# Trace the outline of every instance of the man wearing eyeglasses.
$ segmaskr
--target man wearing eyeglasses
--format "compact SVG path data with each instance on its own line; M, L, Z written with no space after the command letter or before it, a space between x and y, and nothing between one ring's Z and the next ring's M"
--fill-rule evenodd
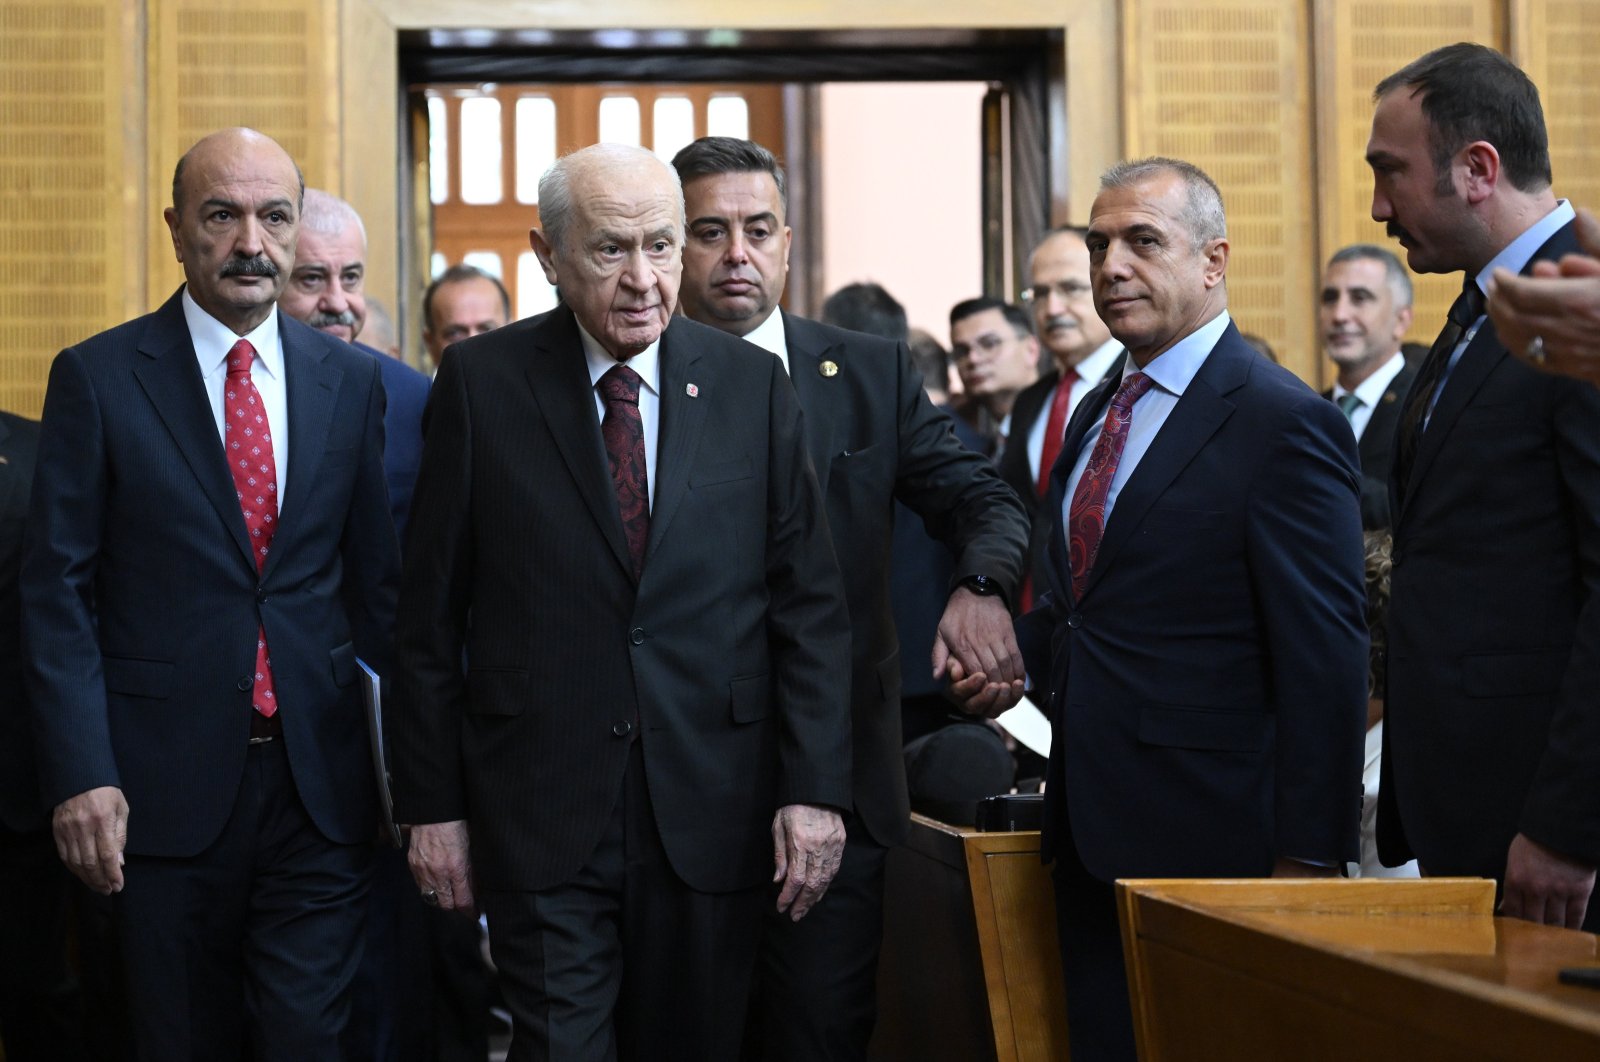
M1012 408L1008 446L999 458L999 474L1022 500L1031 522L1028 578L1022 593L1023 609L1029 607L1033 588L1043 577L1045 554L1053 512L1040 505L1071 414L1083 398L1112 371L1121 349L1097 314L1091 297L1089 256L1082 228L1062 227L1047 234L1031 255L1029 266L1030 283L1021 293L1022 304L1032 312L1037 339L1049 353L1055 367L1018 395Z

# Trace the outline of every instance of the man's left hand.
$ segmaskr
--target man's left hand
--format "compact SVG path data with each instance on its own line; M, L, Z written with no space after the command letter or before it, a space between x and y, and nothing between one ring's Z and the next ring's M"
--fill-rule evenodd
M1518 833L1509 846L1503 896L1500 906L1500 914L1539 923L1575 929L1581 928L1596 881L1596 868L1573 860Z
M775 860L774 882L783 882L777 902L778 911L788 913L793 921L798 921L821 899L841 865L846 833L842 818L836 810L812 805L794 804L779 809L772 824Z

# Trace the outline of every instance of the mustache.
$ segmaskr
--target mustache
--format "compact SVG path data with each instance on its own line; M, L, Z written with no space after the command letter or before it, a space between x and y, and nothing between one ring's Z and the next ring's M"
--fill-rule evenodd
M255 276L277 278L280 273L279 268L263 254L247 258L233 258L226 262L222 268L220 275L225 278L235 276Z
M1077 321L1064 315L1058 315L1048 318L1045 324L1045 331L1056 328L1075 329L1079 326Z
M1409 232L1391 220L1386 225L1386 233L1389 237L1397 240L1404 239L1410 239L1411 236Z
M305 322L312 327L318 329L340 326L351 328L355 328L357 321L355 316L351 311L347 310L341 313L314 312Z

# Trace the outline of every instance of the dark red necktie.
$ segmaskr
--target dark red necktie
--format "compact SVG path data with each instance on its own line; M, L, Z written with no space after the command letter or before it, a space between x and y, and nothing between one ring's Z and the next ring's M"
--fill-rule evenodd
M1064 432L1071 395L1074 387L1081 378L1076 371L1068 369L1061 377L1054 391L1046 422L1043 443L1036 481L1036 496L1042 500L1048 496L1051 473L1064 441ZM1033 598L1030 573L1025 573L1021 594L1021 612L1031 610Z
M1106 524L1106 502L1128 437L1132 408L1137 401L1153 384L1152 379L1143 373L1136 373L1124 380L1111 401L1101 432L1072 497L1067 520L1073 599L1081 598L1100 545Z
M241 339L228 352L224 404L225 417L224 438L225 452L252 545L258 573L264 568L278 521L277 477L270 427L263 402L250 376L255 350L248 341ZM256 711L270 719L278 708L264 628L259 625L252 702Z
M645 441L638 401L642 378L628 366L619 364L607 371L598 382L606 410L601 429L635 577L640 577L649 526L649 507Z

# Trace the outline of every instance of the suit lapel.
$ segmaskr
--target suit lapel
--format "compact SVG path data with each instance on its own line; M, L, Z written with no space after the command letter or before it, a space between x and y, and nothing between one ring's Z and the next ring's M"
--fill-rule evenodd
M178 294L157 311L137 347L144 360L134 368L134 375L196 478L205 497L215 509L245 561L254 566L254 558L236 490L223 454L223 448L179 300Z
M839 448L834 445L833 403L828 401L830 381L821 375L821 365L835 349L832 341L802 318L797 318L784 313L783 320L791 381L804 417L807 446L823 497L827 496L832 460ZM849 372L848 363L838 357L840 372Z
M645 568L662 539L683 497L693 456L697 451L709 403L725 398L717 394L718 379L707 374L699 352L687 338L685 330L668 324L659 349L659 376L662 388L657 446L656 496L652 504ZM693 383L697 394L691 398L687 388Z
M1456 365L1449 373L1418 444L1405 494L1408 500L1414 497L1456 420L1473 399L1493 370L1509 355L1498 338L1492 320L1486 316ZM1528 275L1534 263L1541 260L1554 260L1577 248L1574 225L1570 222L1559 230L1536 251L1522 270L1523 275Z
M321 341L305 335L281 313L279 319L280 338L284 356L285 389L288 421L288 466L285 494L280 507L280 523L274 538L274 546L283 546L283 537L295 534L299 513L306 507L326 450L333 409L344 372L327 362L328 349ZM275 547L269 553L263 577L270 573L286 550Z
M551 313L541 327L532 334L534 350L524 373L550 432L582 498L623 570L632 578L633 568L600 432L594 394L574 317L568 308Z

